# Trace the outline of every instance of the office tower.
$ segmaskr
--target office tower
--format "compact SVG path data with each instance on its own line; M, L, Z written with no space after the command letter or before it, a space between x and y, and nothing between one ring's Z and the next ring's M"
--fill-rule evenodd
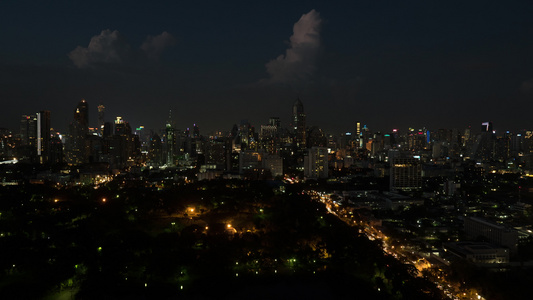
M195 124L193 124L193 138L199 138L200 136L200 132L199 127Z
M103 136L103 130L105 122L104 117L105 110L105 106L102 104L101 104L97 107L98 111L98 131L100 136Z
M421 174L422 172L421 163L419 158L411 157L395 157L393 156L390 160L390 191L413 191L420 190L422 186L422 178Z
M102 160L106 160L110 163L110 167L116 169L121 169L133 165L140 156L140 145L136 136L132 134L132 129L129 123L125 121L122 117L116 117L114 124L114 134L110 135L110 124L106 122L104 125L104 135L102 148ZM99 159L97 154L99 153L99 146L96 140L93 140L92 146L93 154L93 159Z
M49 157L50 145L50 111L42 111L35 114L21 116L20 128L21 146L26 146L25 156L41 163L46 163Z
M61 140L58 135L54 135L54 136L50 138L50 151L48 162L52 164L58 164L63 163L63 144Z
M308 178L315 178L313 179L322 178L327 178L329 169L328 168L328 149L325 147L311 147L308 151L308 155L304 157L304 176Z
M489 242L509 248L512 252L516 251L518 245L519 235L518 231L513 228L491 222L482 218L474 217L466 217L464 220L464 230L468 238L473 239L481 237L485 238Z
M50 116L50 111L42 111L36 114L37 120L37 153L40 163L44 163L48 161L50 154L50 125L51 121Z
M88 132L89 123L88 120L88 104L86 100L82 99L78 104L75 111L74 115L74 119L79 123L80 127L84 134L85 136Z
M306 116L304 112L304 107L299 97L293 105L293 127L294 131L293 131L295 139L294 138L294 143L297 149L302 150L306 148Z
M149 160L151 165L154 166L160 166L164 164L163 160L162 151L162 144L160 136L156 133L151 137L150 141Z
M493 159L495 151L495 134L493 128L492 122L483 122L481 128L481 134L477 138L474 144L473 153L475 158L481 161L487 161Z
M166 159L166 164L170 166L174 165L175 143L175 130L172 126L171 115L171 110L169 113L169 118L166 124L166 148L167 152Z
M307 145L310 147L326 147L328 144L327 138L325 134L322 129L321 129L316 126L312 126L309 130L307 134Z
M257 173L261 167L262 157L264 155L262 151L248 150L241 150L239 154L239 174L250 173Z
M110 122L105 122L103 126L103 138L110 137L113 135L113 124Z
M88 104L86 100L82 99L78 104L74 112L74 119L69 125L69 134L67 138L66 145L66 159L69 164L74 165L85 163L87 159L86 154L87 154L85 142L89 131L88 126Z
M22 115L20 124L20 128L21 146L32 146L36 145L37 133L37 118L35 114L31 115Z
M260 130L260 138L261 140L268 139L272 139L275 137L276 137L278 127L271 125L261 125Z
M5 128L0 128L0 160L6 160L6 158L10 158L15 155L14 154L15 141L14 136L11 131Z
M283 176L283 159L278 155L269 154L265 154L262 158L262 167L266 170L270 171L271 174L273 178L277 177L278 176Z
M129 125L129 123L125 122L122 117L118 116L117 116L115 120L115 126L114 135L126 135L131 134L131 128ZM129 132L128 130L129 127Z
M240 144L240 148L243 150L251 149L255 150L257 147L257 145L255 137L255 132L254 127L247 121L249 120L241 120L241 123L238 129L238 136L236 140L236 144Z

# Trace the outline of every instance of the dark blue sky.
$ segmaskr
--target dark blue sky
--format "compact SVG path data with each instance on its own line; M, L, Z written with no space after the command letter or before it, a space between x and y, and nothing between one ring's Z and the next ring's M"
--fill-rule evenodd
M0 125L17 131L20 115L46 109L52 111L52 126L64 131L76 105L83 98L90 102L90 125L96 125L96 106L101 102L107 107L106 120L121 116L135 126L143 125L155 129L162 128L171 108L176 127L185 128L197 123L202 131L229 130L234 123L246 118L257 127L267 122L270 116L279 116L284 126L288 125L292 103L300 95L308 117L308 125L315 125L333 133L352 130L357 120L376 130L389 130L394 127L462 128L472 124L476 129L482 121L493 121L497 130L533 128L530 116L533 106L533 1L356 1L258 1L90 1L75 3L71 1L7 1L0 2L0 92Z

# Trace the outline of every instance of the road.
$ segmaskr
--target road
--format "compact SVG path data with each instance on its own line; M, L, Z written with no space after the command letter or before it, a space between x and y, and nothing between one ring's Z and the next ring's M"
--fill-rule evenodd
M415 266L418 271L418 276L424 276L423 270L428 270L430 275L428 279L432 280L435 284L449 299L458 300L484 300L485 298L471 288L465 287L464 283L460 285L447 279L446 272L442 269L442 265L433 264L423 255L417 251L412 246L407 244L403 245L397 240L393 241L391 237L385 235L378 226L374 226L371 222L366 222L362 220L357 220L351 209L335 201L331 198L331 194L324 193L313 190L305 191L313 200L318 201L324 204L329 213L335 216L349 225L359 227L359 233L364 233L368 239L381 241L380 245L385 253L392 256L401 262Z

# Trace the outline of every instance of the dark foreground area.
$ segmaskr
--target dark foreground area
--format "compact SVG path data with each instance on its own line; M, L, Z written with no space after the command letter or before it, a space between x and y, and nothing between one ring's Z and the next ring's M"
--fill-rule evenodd
M0 188L1 261L0 294L5 299L60 298L93 299L354 299L441 299L440 291L429 281L415 275L417 270L384 254L377 241L371 241L359 233L358 228L349 226L327 212L323 204L311 200L299 185L283 186L261 181L253 182L222 180L181 185L168 188L149 188L113 182L101 188L85 187L56 188L43 185L26 185Z

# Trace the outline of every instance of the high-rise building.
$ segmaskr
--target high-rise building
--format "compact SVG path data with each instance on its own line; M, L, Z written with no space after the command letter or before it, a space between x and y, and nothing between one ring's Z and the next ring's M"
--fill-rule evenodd
M262 158L262 165L264 169L270 171L272 176L273 177L282 176L283 174L283 160L279 155L265 154Z
M156 166L160 166L164 164L162 154L162 146L161 139L157 133L156 133L151 137L150 141L149 160L151 165Z
M171 112L170 110L169 114L169 118L166 125L166 155L166 164L170 166L174 166L175 145L175 130L172 125Z
M29 115L23 115L21 118L20 129L21 145L26 147L26 156L39 163L44 163L48 161L50 148L50 111L42 111L37 113Z
M50 153L48 161L52 164L58 164L63 163L63 144L59 136L58 135L54 135L50 140Z
M6 158L10 158L14 156L15 141L14 136L11 131L5 128L0 128L0 160L6 160Z
M325 147L311 147L308 151L308 155L304 157L304 176L308 178L327 178L329 169L328 166L328 149Z
M488 161L494 158L495 150L495 144L496 138L494 130L493 132L493 127L492 122L483 122L481 128L481 134L477 138L474 144L473 151L472 151L475 158L482 161Z
M50 154L50 139L51 135L50 132L51 124L50 111L42 111L36 114L37 120L37 153L40 163L44 163L48 161Z
M87 161L86 152L87 154L85 141L87 136L89 132L88 121L88 104L86 100L82 99L78 104L74 112L74 120L70 123L69 128L69 134L66 145L67 151L66 156L68 164L76 165L84 163Z
M297 149L302 150L306 148L306 116L304 112L304 108L302 103L299 97L293 105L293 131L295 139L294 138L294 143Z
M421 165L420 158L416 157L394 157L390 158L390 191L397 191L401 190L406 191L411 191L420 190L422 187L422 169Z
M200 132L199 127L195 124L193 124L193 138L199 138L200 136Z
M123 120L123 118L119 116L117 116L115 120L115 126L114 135L126 135L128 134L127 127L129 127L129 124ZM130 132L128 133L131 133L131 129L130 127Z
M80 124L80 127L84 132L86 134L88 133L89 121L88 108L88 104L86 100L82 99L78 104L75 111L74 115L74 119Z
M103 133L105 121L104 119L105 107L103 104L101 104L97 106L98 112L98 131L100 136L103 136Z
M32 146L36 145L37 133L37 116L34 114L30 115L22 115L20 125L20 131L21 145L25 146L27 145Z

